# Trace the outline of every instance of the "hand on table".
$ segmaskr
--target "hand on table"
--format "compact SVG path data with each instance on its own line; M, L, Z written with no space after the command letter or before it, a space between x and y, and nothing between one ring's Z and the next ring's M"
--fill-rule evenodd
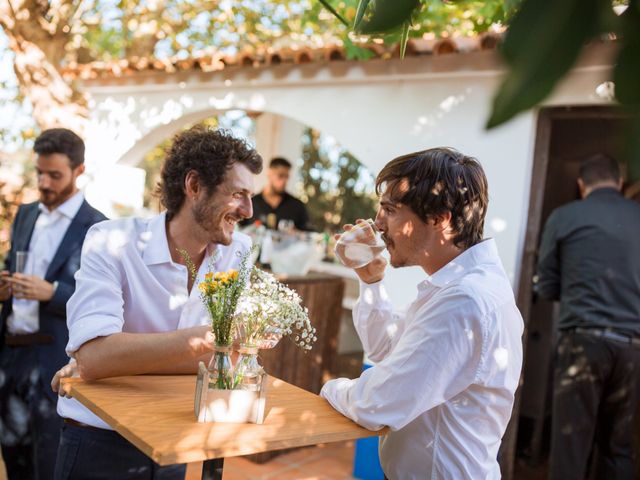
M10 277L10 273L7 271L0 271L0 301L6 301L11 297L12 293L12 284L6 280Z
M60 396L68 398L72 398L69 392L63 387L61 383L61 379L66 378L79 376L77 368L77 364L75 359L71 359L69 363L56 372L54 376L51 381L51 386L52 390Z
M12 286L14 298L43 301L49 301L53 297L54 291L53 284L37 276L16 273L10 277L6 277L5 281L9 282Z

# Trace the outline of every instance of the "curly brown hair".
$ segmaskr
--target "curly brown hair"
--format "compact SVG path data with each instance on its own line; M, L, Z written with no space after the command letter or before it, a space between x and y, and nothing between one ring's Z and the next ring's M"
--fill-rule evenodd
M243 163L253 174L259 174L262 170L262 157L245 140L234 137L230 132L220 129L215 129L202 125L197 125L176 135L167 153L161 173L161 180L158 185L157 189L162 203L167 210L167 215L169 219L178 212L184 203L185 197L184 184L187 174L192 171L196 172L202 185L206 188L209 195L223 182L227 172L235 163Z
M409 154L396 158L387 164L378 175L376 181L376 192L379 196L386 189L392 201L406 205L425 222L447 212L451 212L451 227L455 235L453 241L458 248L466 249L480 242L483 237L484 221L488 203L488 183L484 172L477 159L463 154L452 148L440 147ZM401 184L409 186L405 193L400 191Z

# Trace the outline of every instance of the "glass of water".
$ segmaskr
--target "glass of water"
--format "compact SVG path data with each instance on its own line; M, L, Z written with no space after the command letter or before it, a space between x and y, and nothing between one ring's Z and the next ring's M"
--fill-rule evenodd
M354 225L351 229L344 232L337 241L335 247L335 254L345 266L356 269L361 268L372 262L386 247L372 219L368 219Z
M27 267L27 263L29 252L27 251L16 251L15 273L26 273Z

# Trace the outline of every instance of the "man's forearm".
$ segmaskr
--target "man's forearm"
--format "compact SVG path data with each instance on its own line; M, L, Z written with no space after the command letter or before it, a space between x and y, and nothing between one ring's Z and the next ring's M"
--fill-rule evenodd
M197 373L198 365L201 360L207 366L212 357L212 352L210 351L202 355L194 358L187 358L174 364L160 366L158 370L151 371L147 373L154 374L163 375L193 374Z
M195 372L197 362L211 352L212 340L207 337L208 327L197 327L162 333L118 333L92 340L81 346L75 354L80 375L84 379L90 380L116 376L133 375L149 373L188 373Z

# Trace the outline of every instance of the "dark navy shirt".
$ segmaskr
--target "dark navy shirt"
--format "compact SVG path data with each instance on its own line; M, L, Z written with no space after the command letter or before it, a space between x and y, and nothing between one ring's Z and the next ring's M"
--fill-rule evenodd
M640 334L640 203L626 199L614 188L600 188L588 195L586 199L572 202L553 211L544 228L539 252L537 293L544 298L560 301L559 329L578 328L606 328L625 334Z
M268 227L268 214L275 214L276 218L275 226L277 227L279 221L283 219L293 221L297 230L310 230L308 213L304 204L299 200L286 192L285 191L281 202L275 209L265 201L261 192L252 198L253 210L253 217L242 222L243 225L252 223L256 220L260 220L262 224Z

